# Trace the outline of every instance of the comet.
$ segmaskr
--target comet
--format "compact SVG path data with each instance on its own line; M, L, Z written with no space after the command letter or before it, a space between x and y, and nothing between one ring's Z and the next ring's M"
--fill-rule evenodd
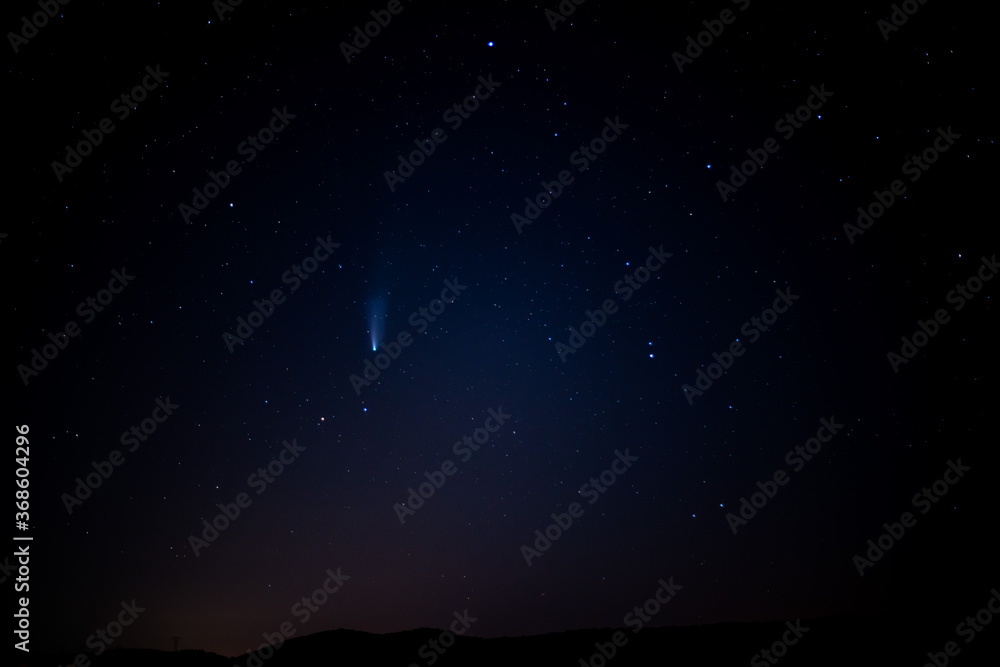
M387 308L385 300L381 298L376 298L369 301L367 305L367 314L371 347L372 351L376 351L385 333L386 308Z

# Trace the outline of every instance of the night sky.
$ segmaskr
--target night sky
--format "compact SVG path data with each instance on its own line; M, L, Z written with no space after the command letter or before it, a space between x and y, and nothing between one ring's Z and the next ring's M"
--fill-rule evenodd
M996 91L991 18L961 4L927 2L895 27L890 2L776 5L750 0L624 6L598 0L558 4L436 2L295 4L69 3L37 30L22 24L39 6L19 1L5 10L7 46L7 207L0 244L11 338L5 428L29 426L30 521L10 536L31 536L31 650L79 650L133 601L143 610L111 646L201 649L238 656L290 620L299 636L340 627L380 633L447 625L465 611L476 619L468 633L482 638L615 626L667 581L682 586L649 626L911 612L943 615L942 638L996 588L995 280ZM877 563L856 560L907 510L916 521ZM298 604L331 577L340 587L308 615ZM374 12L389 24L349 47ZM14 573L3 571L12 609Z

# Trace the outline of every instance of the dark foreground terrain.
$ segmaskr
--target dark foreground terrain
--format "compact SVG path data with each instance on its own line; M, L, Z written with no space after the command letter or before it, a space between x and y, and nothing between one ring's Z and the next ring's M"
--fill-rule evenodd
M291 639L266 660L249 655L230 658L200 651L112 650L96 658L89 654L90 664L100 666L186 667L366 665L410 667L464 665L480 667L518 665L533 665L615 667L657 665L800 665L821 666L892 665L977 667L997 664L999 628L981 624L975 633L969 625L962 626L961 635L955 631L964 618L924 619L911 622L883 617L820 619L765 623L734 623L689 627L647 628L636 634L630 629L583 630L526 637L488 639L458 636L449 648L439 648L442 631L426 629L381 635L347 630L329 631ZM70 665L76 654L35 655L28 664L41 666ZM599 657L599 646L610 656L616 631L620 646L608 660ZM953 642L951 657L945 653L947 642ZM783 648L783 637L795 643Z

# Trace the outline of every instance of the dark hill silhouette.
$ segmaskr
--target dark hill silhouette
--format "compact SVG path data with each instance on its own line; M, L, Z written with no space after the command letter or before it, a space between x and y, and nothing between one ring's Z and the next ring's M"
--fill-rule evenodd
M705 626L646 628L637 634L623 628L627 642L609 661L592 660L598 642L608 648L616 629L589 629L522 637L482 638L461 636L442 654L436 654L426 645L441 636L442 630L421 629L380 635L341 629L292 638L267 659L250 663L270 667L296 667L370 665L381 667L431 667L468 666L481 667L533 665L580 667L582 659L595 667L621 667L665 665L806 665L811 667L877 665L911 665L919 667L929 662L927 651L942 652L945 641L957 640L961 655L947 660L959 667L995 665L996 648L1000 641L1000 627L986 627L973 643L967 645L951 631L960 618L925 619L914 625L886 617L852 618L839 617L801 621L808 630L780 659L770 662L761 657L752 663L754 656L780 639L788 628L784 622L750 623L727 623ZM167 651L119 649L90 660L95 667L231 667L248 665L250 655L229 658L201 651ZM75 654L35 656L30 664L45 667L71 664Z

